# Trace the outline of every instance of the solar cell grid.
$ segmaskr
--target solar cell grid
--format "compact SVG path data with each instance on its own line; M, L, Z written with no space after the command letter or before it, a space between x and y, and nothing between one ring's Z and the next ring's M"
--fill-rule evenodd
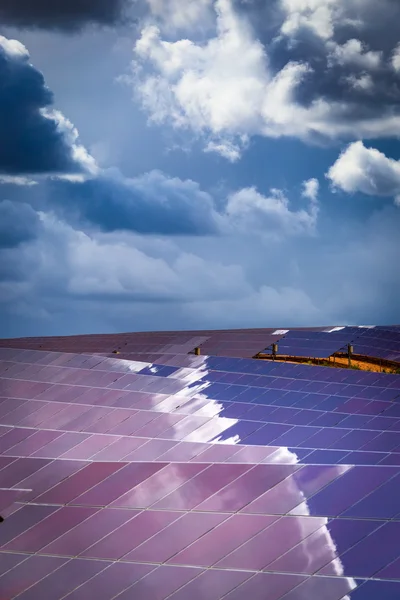
M301 445L313 446L307 442L303 444L301 437L305 440L311 439L315 433L321 433L322 437L321 446L330 446L336 443L337 438L349 450L354 449L356 438L360 449L369 441L379 446L377 450L383 451L393 449L395 452L400 441L398 431L385 432L385 425L382 421L387 421L395 430L399 420L383 417L378 425L370 427L368 419L362 418L358 423L354 420L359 415L354 415L347 425L346 420L350 419L345 413L339 414L335 422L342 426L338 429L321 427L317 416L330 414L317 411L307 411L306 426L296 425L296 416L302 413L294 410L293 415L280 413L274 420L274 414L284 410L290 410L264 406L255 408L269 408L265 415L248 413L248 418L254 421L241 421L236 424L236 420L219 418L215 420L192 418L179 430L167 429L159 436L174 439L184 438L198 430L203 431L203 424L207 425L205 432L209 434L208 440L216 439L220 441L238 435L238 440L245 440L247 444L256 442L252 433L261 430L255 437L261 437L259 442L274 442L279 438L279 442L289 442L292 446L295 439ZM9 448L4 451L10 455L37 456L45 454L50 458L60 456L75 457L75 452L79 452L80 448L90 447L88 436L82 434L78 435L44 431L22 430L25 435L27 431L30 435L20 443L19 429L14 429L12 434L18 434L16 439L9 440L8 435L4 435L4 440L8 439ZM144 444L146 440L138 440L138 438L126 438L107 436L100 443L99 438L90 436L95 448L99 443L101 448L121 448L121 452L126 448L126 453L135 449L140 443ZM56 448L52 442L44 447L42 451L35 451L37 445L42 446L42 442L46 440L45 434L50 434L47 439L50 443L55 437ZM217 428L220 433L208 427L208 423L216 423L225 426ZM357 432L349 432L348 428L355 425L365 430ZM161 415L157 418L157 413L149 413L156 424ZM282 424L286 422L289 426L282 430ZM287 431L287 439L279 437ZM37 444L39 435L44 438ZM278 425L272 427L272 421ZM32 439L33 447L28 443ZM79 458L88 458L78 454ZM263 421L268 423L263 427ZM371 423L375 420L373 416Z
M0 413L6 421L0 445L9 456L0 456L0 477L15 488L33 489L1 526L0 537L7 563L3 588L26 598L85 598L95 594L104 598L190 598L261 598L295 600L317 598L391 598L398 591L400 547L394 526L398 517L400 406L393 401L400 393L400 386L395 376L219 357L178 354L196 335L186 333L180 337L169 334L140 334L135 344L141 356L133 363L111 357L2 349L1 388L22 395L0 401ZM21 572L14 569L35 558L52 559L45 571L21 586ZM220 348L240 348L249 332L212 334ZM35 551L39 553L23 561L15 550ZM365 335L356 328L326 335ZM358 554L372 553L363 572ZM377 544L389 545L382 558L375 556ZM100 342L94 335L85 341L93 347ZM13 458L19 456L40 454L43 458ZM111 343L126 344L116 335ZM54 348L65 340L51 340ZM362 578L380 576L379 582ZM315 340L321 335L306 334Z

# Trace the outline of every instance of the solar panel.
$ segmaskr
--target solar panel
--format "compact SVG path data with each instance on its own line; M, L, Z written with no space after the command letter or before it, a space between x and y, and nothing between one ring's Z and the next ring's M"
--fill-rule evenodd
M107 356L66 353L70 339L47 339L48 349L42 350L23 340L28 349L0 348L0 507L5 506L5 520L0 525L0 590L5 597L82 600L87 598L155 600L218 599L290 600L400 598L400 545L399 541L400 489L400 377L394 375L251 360L244 358L182 354L196 336L191 332L179 338L170 333L154 333L149 344L147 334L138 334L138 352ZM249 332L219 334L216 344L221 348L231 342L239 352ZM319 331L307 338L292 336L299 348L308 338L322 348ZM98 339L90 335L84 343L101 351Z

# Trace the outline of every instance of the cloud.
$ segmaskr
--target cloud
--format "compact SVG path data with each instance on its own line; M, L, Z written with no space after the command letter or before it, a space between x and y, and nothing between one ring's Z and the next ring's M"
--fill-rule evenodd
M332 62L336 62L341 65L355 65L364 69L371 70L379 68L381 66L382 56L382 51L377 51L367 50L359 39L350 39L342 45L334 43L328 45L328 48L332 49L329 58Z
M289 200L281 190L271 188L269 196L263 196L253 187L241 189L229 196L226 208L226 215L231 225L242 232L253 232L280 238L284 236L305 233L309 234L315 231L319 209L316 203L318 190L318 180L312 179L304 183L303 196L310 200L310 208L296 211L290 209Z
M60 2L52 0L7 0L2 0L0 6L0 22L5 26L24 28L51 29L70 31L76 31L87 25L92 24L108 26L124 23L128 20L128 12L131 2L127 0L71 0Z
M308 180L303 182L303 191L302 193L303 197L307 198L313 202L316 202L318 197L319 187L319 182L316 178L312 178Z
M34 4L31 0L2 0L0 6L0 22L5 26L13 27L21 29L32 29L53 30L70 34L81 31L85 27L93 26L108 27L116 27L134 24L151 16L166 31L172 32L181 29L203 29L212 26L212 6L213 0L165 0L70 0L66 1L44 0L35 0Z
M269 196L264 196L253 187L239 189L218 200L209 193L202 190L197 182L171 177L159 171L152 171L135 178L126 178L116 169L108 169L100 172L97 177L80 182L68 181L51 181L44 187L39 197L47 196L45 206L76 225L82 222L96 226L104 232L131 231L145 235L184 236L236 235L236 233L278 237L313 234L316 230L319 208L317 203L318 181L314 179L304 182L302 196L310 201L309 207L298 210L292 208L283 190L271 189Z
M394 50L392 56L392 66L393 68L396 72L400 72L400 43L399 43Z
M50 213L36 212L28 206L19 207L6 202L4 206L0 205L2 215L10 214L9 224L20 222L26 227L34 212L35 222L40 222L42 230L40 237L31 235L32 244L30 250L37 263L24 277L51 295L67 295L80 298L112 299L138 301L183 301L206 298L220 299L233 294L238 297L250 291L242 269L234 265L225 265L215 260L212 266L199 256L187 251L181 252L172 242L167 253L163 244L154 243L153 253L140 249L141 240L132 234L106 234L71 226ZM25 249L20 256L22 266L26 259ZM29 236L20 234L21 241ZM16 233L14 224L14 239Z
M313 301L305 291L297 287L275 287L268 285L264 285L244 298L231 298L212 301L202 304L197 302L191 303L190 308L196 315L200 326L201 320L208 319L214 323L218 323L220 328L237 327L237 323L244 323L249 327L258 327L282 324L286 325L291 322L296 322L305 326L311 323L321 323L328 318L321 308L315 305ZM296 315L295 321L292 316Z
M373 148L368 148L360 141L349 145L341 154L337 160L329 169L327 176L334 185L348 193L359 192L373 196L391 196L396 198L398 203L400 203L400 162L387 157L381 152Z
M0 185L13 185L27 187L33 186L38 184L38 182L34 180L27 177L21 176L0 175Z
M389 323L398 320L399 280L393 277L393 265L386 257L397 255L400 212L393 207L378 212L365 223L335 229L335 235L325 239L309 238L306 243L290 238L276 242L268 251L257 235L215 237L205 243L198 239L148 237L124 232L103 233L67 223L50 213L39 212L40 234L30 240L2 250L0 256L0 335L37 335L62 333L193 328L315 325L341 323Z
M213 152L217 153L224 158L233 163L239 160L243 149L247 144L247 137L243 136L240 142L242 143L236 143L228 139L224 139L220 141L215 140L215 141L210 140L206 145L203 152Z
M48 213L40 212L38 216L41 226L41 235L31 239L31 243L3 251L0 262L0 301L2 305L0 331L15 333L22 322L26 331L58 331L94 330L156 328L178 328L184 325L213 326L243 323L256 324L267 318L272 322L286 314L295 314L297 322L317 321L322 316L305 291L291 287L256 286L248 277L245 265L232 260L219 260L218 254L208 258L200 250L191 250L178 242L164 242L157 237L147 249L142 237L129 233L99 233L72 226ZM227 239L222 244L235 244L234 240ZM82 320L78 328L77 319Z
M216 0L214 7L216 19L216 35L196 41L183 37L175 41L166 41L157 27L152 24L145 26L135 46L132 81L135 92L151 121L157 124L168 124L203 138L206 151L215 151L231 161L237 160L248 144L249 136L296 137L310 143L393 136L400 134L400 82L395 82L390 64L394 46L378 45L371 20L375 17L373 5L367 0L366 18L361 22L356 9L357 0L350 0L351 8L342 0L305 0L301 3L290 0L276 0L264 8L258 1L242 3L237 0ZM386 20L390 12L390 1L382 0Z
M218 18L218 37L209 40L204 46L185 39L174 42L161 41L159 30L153 26L147 26L135 46L135 53L138 61L148 61L155 67L155 75L144 76L139 85L139 92L143 103L149 112L152 120L159 123L169 120L177 127L191 127L197 135L209 131L213 135L211 149L219 146L226 152L226 135L246 134L257 130L259 118L257 107L261 102L266 74L264 62L264 50L261 44L252 39L251 32L244 21L238 19L230 8L228 0L219 0L217 4Z
M295 0L281 0L281 8L286 15L280 29L282 34L291 37L295 35L298 31L304 28L309 29L316 35L324 39L331 39L334 29L334 18L338 3L336 0L304 0L300 3Z
M349 86L353 91L360 91L369 94L373 92L375 87L372 77L368 74L365 73L360 75L353 75L355 74L348 75L345 79Z
M34 209L27 203L23 203L13 202L9 200L2 200L0 203L0 248L12 248L18 246L23 243L33 240L39 235L40 229L40 221L38 216Z
M45 84L42 74L30 64L28 51L20 42L0 36L0 80L2 84L0 98L0 173L15 176L31 174L82 174L95 172L96 168L95 162L78 140L78 132L62 113L51 108L53 101L52 93Z
M136 178L124 178L117 169L109 169L99 173L97 177L83 182L72 182L56 181L50 183L47 191L48 205L56 207L65 215L77 213L83 219L99 226L103 231L130 230L144 234L181 235L216 234L220 228L220 218L214 207L214 199L206 192L202 191L196 182L189 180L184 181L178 178L169 177L158 171L153 171Z
M343 43L343 38L347 41L361 36L366 46L377 46L377 49L386 52L391 50L398 39L398 29L397 25L400 14L400 5L392 0L382 0L378 3L374 0L346 0L287 0L272 0L272 4L278 4L283 20L280 30L282 34L294 40L310 38L311 35L325 42L334 39L338 42ZM384 30L386 35L381 35Z
M52 96L41 74L28 62L29 56L24 46L18 42L2 38L3 70L9 84L0 97L0 106L6 109L0 117L0 134L5 142L0 150L0 168L5 174L0 176L0 184L13 184L21 188L40 182L39 193L30 196L32 203L46 210L51 210L77 225L82 221L87 225L94 225L104 232L121 231L134 231L141 234L176 235L228 235L241 231L265 235L289 235L311 232L315 225L318 211L315 206L309 211L292 211L283 192L275 190L268 199L259 194L255 188L234 191L225 201L218 202L194 181L171 177L155 170L135 178L126 178L116 169L100 169L84 147L77 142L77 131L62 114L42 109L52 102ZM240 156L237 145L221 140L218 150L233 158ZM27 174L41 175L33 181ZM246 139L243 135L239 143L246 145ZM15 138L19 140L18 144L12 143Z
M191 128L195 134L208 136L207 151L218 151L231 160L236 160L246 143L248 134L263 133L276 137L293 128L296 119L291 116L293 94L296 87L308 70L305 65L290 63L273 79L268 71L265 50L261 43L253 38L251 29L246 20L238 17L231 7L230 0L218 0L216 4L217 18L217 36L203 45L184 39L174 42L163 41L157 28L153 26L146 27L135 46L135 53L138 61L149 62L155 68L155 74L146 75L135 81L143 106L149 111L151 119L157 123L169 121L176 127Z
M162 24L164 29L171 31L193 29L201 29L209 27L212 23L212 8L213 0L185 0L185 3L180 0L146 0L152 15Z

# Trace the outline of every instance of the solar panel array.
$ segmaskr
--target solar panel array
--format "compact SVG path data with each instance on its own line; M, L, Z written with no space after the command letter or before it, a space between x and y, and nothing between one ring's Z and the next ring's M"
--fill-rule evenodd
M46 337L9 339L0 341L1 346L6 347L38 349L69 352L81 352L110 353L117 351L126 354L143 354L168 353L185 354L200 346L203 355L243 357L252 357L264 349L269 344L279 340L284 334L286 330L265 329L238 329L236 330L211 330L176 332L153 332L139 333L82 335L63 337Z
M322 358L327 358L344 347L349 343L349 334L341 331L329 333L325 332L290 330L281 338L278 348L278 354L282 355L303 357ZM271 345L266 351L271 352Z
M125 357L152 356L159 354L187 354L199 346L203 355L224 356L243 358L251 358L261 352L270 353L272 344L279 343L279 355L319 358L326 358L336 352L347 352L348 343L354 344L354 354L400 362L400 326L386 327L376 327L367 328L353 327L328 327L301 329L258 329L214 330L175 332L151 332L116 334L99 334L62 337L43 337L0 340L1 346L6 347L38 349L56 351L97 353L110 354L114 352L123 353Z
M9 599L80 600L91 598L127 600L243 600L399 600L400 592L400 376L230 357L187 354L209 332L140 335L143 344L127 342L127 351L117 356L102 356L127 337L82 338L84 354L76 338L29 340L0 342L0 454L0 509L4 522L0 523L0 597ZM253 332L247 348L275 331ZM392 328L373 339L386 339ZM213 343L221 345L225 337L221 334Z
M348 344L353 345L353 353L357 355L396 362L400 362L400 328L370 327L341 327L328 329L324 331L300 330L288 330L280 337L278 347L278 354L281 355L316 358L327 358L336 353L347 353ZM272 353L271 341L265 349L267 353Z
M393 361L400 361L400 328L391 328L377 327L364 329L359 337L357 337L355 341L354 352L361 355L381 358Z

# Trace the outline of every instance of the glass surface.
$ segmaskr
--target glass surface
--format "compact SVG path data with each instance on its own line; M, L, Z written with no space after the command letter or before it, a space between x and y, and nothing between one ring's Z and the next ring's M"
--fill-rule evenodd
M198 598L270 600L370 600L399 598L400 574L399 527L400 503L400 403L394 401L400 390L399 377L386 374L235 358L248 353L252 343L264 349L274 340L269 333L232 332L128 334L126 352L118 357L94 356L93 351L111 352L118 343L119 335L38 341L34 344L62 344L57 349L88 354L35 350L1 349L4 392L19 396L0 399L0 487L0 506L8 504L13 494L14 505L5 509L0 541L8 551L0 554L0 587L9 597L85 599L89 597L149 600ZM347 328L337 333L291 331L288 338L298 352L324 352L328 343L342 344L342 336L365 337L360 347L383 356L392 350L372 331ZM208 347L233 356L195 356L186 353L209 338ZM10 486L32 489L25 497L16 499ZM11 550L40 553L28 558ZM49 575L58 566L61 575ZM93 350L96 343L108 348Z
M115 441L115 437L110 435L97 435L95 434L88 437L83 441L78 444L60 456L61 458L76 459L88 459L111 444Z
M228 518L228 515L192 512L185 514L171 524L155 535L149 540L141 544L124 556L124 560L136 562L143 562L164 563L208 532L212 530L218 525Z
M13 598L25 590L53 572L57 572L60 567L66 562L66 559L56 557L38 556L30 556L12 569L5 573L0 579L0 587L2 595L6 598ZM42 596L36 596L36 598L42 598Z
M0 543L2 548L20 535L22 535L31 528L45 519L49 516L58 511L60 507L40 505L26 505L1 523L1 538Z
M398 538L400 531L400 522L387 522L380 527L341 556L341 560L344 576L359 577L371 577L395 560L400 556ZM335 565L330 563L318 572L324 575L333 575L335 570ZM379 548L378 552L375 550Z
M122 468L125 465L112 463L93 463L85 466L77 473L72 475L42 495L36 498L36 502L55 504L68 504L87 490L95 486L100 482L104 480Z
M250 598L253 600L265 600L267 594L268 600L278 600L286 598L285 594L303 582L306 577L299 575L287 575L263 573L259 573L254 575L241 585L236 588L225 596L224 600L243 600L243 598Z
M31 552L36 552L66 532L94 514L98 510L90 507L63 507L47 517L3 546L3 548L12 551Z
M182 513L166 511L143 511L138 514L127 522L81 553L81 556L86 557L119 560L135 548L179 518Z
M21 563L29 558L27 555L23 554L12 553L0 552L0 577Z
M246 472L229 484L220 491L196 505L196 510L225 511L235 512L241 509L281 481L295 472L300 467L293 465L257 465L249 469L250 465L248 466ZM232 466L238 467L241 465L233 465Z
M110 600L131 586L154 569L155 565L117 563L112 564L66 596L64 600L87 600L92 598L98 600Z
M175 464L168 464L161 469L154 472L144 481L133 488L113 502L112 506L135 508L148 508L164 497L178 488L206 469L208 465L187 464L177 463Z
M191 479L172 492L168 494L152 506L155 508L160 509L190 510L196 507L200 510L203 510L200 506L202 502L207 500L211 496L248 471L252 467L247 465L225 464L213 464Z
M62 435L62 432L41 430L36 432L31 436L30 436L8 450L4 452L4 455L8 455L24 457L28 457Z
M60 567L21 594L20 598L24 600L53 600L56 598L62 598L77 587L89 580L110 565L105 561L90 561L77 559L73 559Z
M10 464L3 469L0 475L0 486L6 488L17 486L22 487L18 484L48 464L49 461L42 459L28 459L20 458Z
M159 567L143 578L138 582L129 588L119 596L118 600L130 600L133 598L137 600L163 600L169 596L178 589L202 573L199 569L187 567L183 568L179 567L163 566Z
M4 452L16 445L20 442L33 435L35 431L31 429L14 428L16 429L12 429L0 437L0 453Z
M105 448L101 449L96 453L93 453L90 458L94 461L120 461L143 445L143 441L140 438L124 437L114 439L116 440L110 444L107 444Z
M32 457L57 458L66 452L87 439L89 438L87 434L68 432L55 439L34 452L32 453Z
M321 491L309 498L307 504L310 514L314 515L337 516L341 514L351 506L373 491L392 477L397 473L396 468L389 468L356 466L341 477L328 485ZM298 514L295 508L291 514Z
M18 483L22 487L33 490L28 495L27 500L32 501L39 496L60 482L83 469L88 464L83 461L62 460L60 461L52 461L48 464L37 471L32 475ZM28 460L43 460L41 459L25 459Z
M101 509L90 516L85 520L42 548L41 552L45 554L63 555L70 556L77 556L81 554L91 546L129 521L137 515L138 511L111 509Z
M248 515L234 514L228 518L214 529L204 535L195 542L172 557L169 561L172 564L190 565L208 567L212 566L261 531L268 527L277 520L277 517L261 515Z
M170 600L183 600L190 598L193 600L203 600L205 597L208 600L218 600L237 587L251 577L251 573L236 571L210 570L204 572L172 595Z
M107 506L116 500L121 496L164 467L166 463L132 463L125 465L122 463L103 463L105 464L123 466L123 468L119 469L108 477L103 478L101 482L95 485L80 495L74 498L73 504L91 506Z

